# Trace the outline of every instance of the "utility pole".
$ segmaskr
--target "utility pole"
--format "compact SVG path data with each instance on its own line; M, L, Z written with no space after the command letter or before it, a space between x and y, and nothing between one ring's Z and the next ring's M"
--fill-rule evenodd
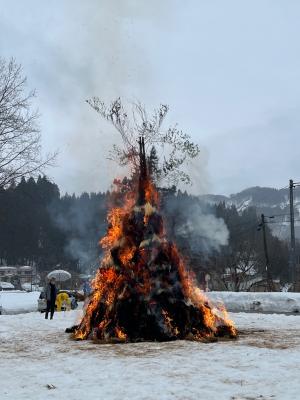
M294 215L294 205L293 190L295 186L293 181L291 178L289 181L289 192L290 214L290 231L291 237L290 250L289 269L289 273L290 279L295 287L295 236Z
M266 267L265 266L266 271L267 285L268 291L273 291L274 289L273 283L270 272L270 263L269 259L267 243L266 236L266 232L265 225L266 223L265 218L266 218L264 214L261 214L261 223L259 226L258 230L260 230L261 227L262 229L263 235L263 239L264 253L265 257ZM266 217L269 218L275 218L273 217Z
M33 268L32 264L33 264L32 262L30 267L31 269L30 273L31 271L31 278L30 276L31 280L31 293L33 290Z

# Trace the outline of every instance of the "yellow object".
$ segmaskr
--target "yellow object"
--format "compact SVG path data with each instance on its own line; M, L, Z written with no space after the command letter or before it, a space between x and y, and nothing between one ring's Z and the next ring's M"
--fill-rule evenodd
M66 310L70 310L71 308L71 301L67 293L59 293L56 298L56 310L58 311L62 311L62 309Z

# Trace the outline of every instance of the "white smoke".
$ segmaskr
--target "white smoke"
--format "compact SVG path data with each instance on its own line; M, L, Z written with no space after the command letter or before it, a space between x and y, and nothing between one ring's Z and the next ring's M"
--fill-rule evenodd
M191 247L200 250L205 253L209 253L214 250L219 251L221 246L224 246L228 243L229 233L228 229L223 219L217 217L212 214L204 214L200 208L191 211L186 217L186 222L181 225L177 230L177 234L183 237L189 238Z
M169 226L175 223L175 235L180 242L186 241L192 250L197 253L209 254L215 251L219 251L221 247L227 245L229 237L229 231L223 219L215 217L213 208L200 201L196 197L192 198L184 195L180 195L180 198L175 197L167 199L166 204L168 211L168 224Z

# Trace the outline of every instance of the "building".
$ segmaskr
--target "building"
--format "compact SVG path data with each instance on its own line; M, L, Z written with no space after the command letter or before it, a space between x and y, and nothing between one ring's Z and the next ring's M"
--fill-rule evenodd
M34 280L34 284L36 280L36 268L31 266L1 266L0 269L0 281L10 283L14 285L16 289L22 289L22 285L31 284Z
M12 277L18 274L18 270L17 267L11 266L1 266L0 269L0 280L9 282L11 277Z

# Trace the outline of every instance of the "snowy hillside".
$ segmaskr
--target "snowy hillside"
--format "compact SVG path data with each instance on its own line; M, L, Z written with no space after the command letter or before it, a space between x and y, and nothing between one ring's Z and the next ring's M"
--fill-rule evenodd
M257 208L259 214L263 213L268 216L277 215L276 221L279 224L274 224L271 226L275 234L278 233L278 228L280 224L280 237L289 237L289 189L278 189L263 187L252 187L235 194L229 196L213 195L212 194L201 196L203 200L211 204L216 204L223 202L228 206L235 206L240 213L244 211L247 208L252 206ZM295 228L296 236L300 238L300 188L295 188L294 191Z

